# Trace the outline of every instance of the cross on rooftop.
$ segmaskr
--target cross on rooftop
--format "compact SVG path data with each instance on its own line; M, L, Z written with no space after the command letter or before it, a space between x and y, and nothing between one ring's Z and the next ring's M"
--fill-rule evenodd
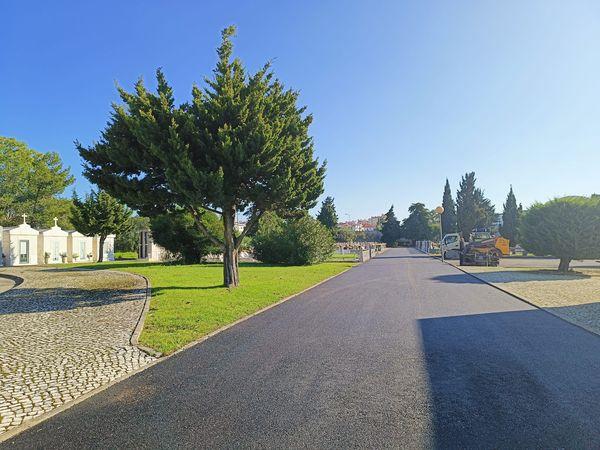
M28 216L28 215L24 213L22 216L23 218L23 224L27 224L26 219Z
M57 224L58 218L56 217L53 218L54 222L54 226L57 227L59 226Z

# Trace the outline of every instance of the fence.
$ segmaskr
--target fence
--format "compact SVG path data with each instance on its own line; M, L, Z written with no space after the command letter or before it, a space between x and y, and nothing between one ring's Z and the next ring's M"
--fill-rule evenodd
M415 241L415 248L420 251L427 254L440 254L440 251L439 244L432 241L426 240L422 241Z
M379 254L386 250L386 245L383 243L375 243L377 242L365 243L340 243L336 244L337 248L334 254L334 259L336 254L339 255L356 255L356 260L360 262L364 262L369 260Z

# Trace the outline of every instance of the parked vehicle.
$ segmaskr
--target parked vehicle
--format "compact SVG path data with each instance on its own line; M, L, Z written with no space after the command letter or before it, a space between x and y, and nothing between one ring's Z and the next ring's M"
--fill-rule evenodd
M442 250L445 258L450 259L460 259L462 265L484 265L497 266L501 257L510 255L509 240L502 237L495 237L486 231L475 231L471 233L469 242L465 242L461 251L461 241L459 233L452 233L445 235L442 241Z

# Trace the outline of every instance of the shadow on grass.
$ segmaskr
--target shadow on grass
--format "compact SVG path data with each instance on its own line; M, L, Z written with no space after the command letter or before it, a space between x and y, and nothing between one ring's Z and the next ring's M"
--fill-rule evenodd
M207 290L211 290L222 289L227 290L226 286L222 284L218 285L204 286L168 286L152 287L152 295L154 296L163 294L166 291L174 291L172 290L181 291L186 291Z

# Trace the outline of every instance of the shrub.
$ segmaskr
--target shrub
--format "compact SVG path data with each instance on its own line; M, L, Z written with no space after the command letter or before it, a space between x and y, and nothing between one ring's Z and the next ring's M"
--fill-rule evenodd
M570 262L574 259L595 258L600 256L600 197L592 196L591 198L583 197L569 197L559 198L543 203L536 203L527 210L522 219L519 229L523 247L528 251L538 255L551 255L560 259L559 270L565 272L569 269Z
M165 213L150 219L150 225L154 242L164 248L184 263L188 264L199 263L203 257L209 254L221 253L222 249L217 246L204 234L198 230L190 213L180 210L178 211ZM222 223L216 215L206 211L203 216L202 220L206 227L216 236L222 235L223 231L223 227Z
M273 214L268 214L261 219L258 230L253 240L255 258L263 262L296 265L308 265L325 261L334 251L334 240L330 231L321 223L307 214L299 218L285 220Z

